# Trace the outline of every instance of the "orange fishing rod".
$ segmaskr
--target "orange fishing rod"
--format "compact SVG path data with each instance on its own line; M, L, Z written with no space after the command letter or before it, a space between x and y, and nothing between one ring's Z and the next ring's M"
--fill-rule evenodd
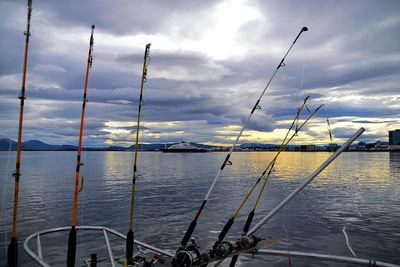
M32 8L32 0L28 0L27 25L27 29L25 33L25 44L23 66L23 72L22 79L21 92L18 97L20 100L19 121L18 128L17 153L16 158L16 167L15 171L13 175L15 179L14 196L13 207L12 228L11 239L8 248L7 266L12 267L17 266L18 260L18 252L17 229L17 219L19 200L19 182L21 174L20 166L21 164L22 135L25 93L26 77L28 57L28 51L30 32L30 23Z
M75 228L76 224L77 204L78 200L79 182L80 171L81 161L81 155L82 145L83 133L85 114L85 109L87 101L87 95L89 75L90 69L92 65L92 57L94 41L93 35L95 26L92 24L89 48L87 64L86 73L84 85L84 90L82 107L79 137L77 152L76 168L74 190L73 207L72 212L72 216L71 229L69 233L68 243L67 262L67 267L72 267L75 265L76 247L76 230Z
M138 106L137 123L136 128L136 135L134 155L133 173L132 182L131 192L130 207L130 211L129 224L126 243L126 264L132 264L133 258L134 235L133 228L134 209L135 201L136 182L137 174L137 169L138 147L139 137L140 123L141 111L143 100L144 83L146 82L147 69L149 62L150 44L147 44L145 48L144 59L142 74L140 93L139 101Z

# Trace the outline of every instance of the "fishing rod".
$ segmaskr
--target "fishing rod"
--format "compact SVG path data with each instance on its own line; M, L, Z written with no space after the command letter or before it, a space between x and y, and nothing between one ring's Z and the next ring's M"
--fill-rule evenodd
M133 264L133 253L134 241L133 222L134 213L135 195L136 187L137 169L138 147L139 137L140 121L141 111L143 100L144 83L146 82L147 70L148 65L149 61L150 48L151 44L147 44L145 48L143 67L142 74L140 94L138 106L137 122L136 129L136 137L134 155L133 173L132 182L131 194L130 205L130 212L129 225L127 234L126 245L126 264Z
M330 141L332 142L333 140L331 128L329 118L327 117L326 119L328 132L329 134Z
M255 226L250 231L235 242L231 242L225 241L217 247L215 245L212 250L208 252L201 253L198 246L194 243L188 246L186 250L182 250L177 253L175 262L173 262L173 266L180 267L201 266L205 266L211 263L217 263L213 266L217 266L228 257L233 257L245 253L256 253L258 250L277 242L279 240L269 240L255 236L254 233L258 230L273 216L302 190L321 172L356 140L365 130L364 128L360 128L354 135L345 142L345 144L333 154L312 173L290 194L277 206ZM235 265L231 263L231 266Z
M32 9L32 0L28 0L27 4L28 8L27 17L27 25L25 33L24 31L25 39L25 44L23 66L22 78L22 82L20 94L18 97L20 100L19 118L18 131L17 147L16 164L16 168L14 173L12 174L14 178L14 195L13 208L12 227L11 238L10 243L8 247L7 258L7 266L12 267L17 266L18 262L18 252L17 229L17 220L19 200L19 182L21 174L21 168L20 170L21 161L22 139L23 118L25 95L26 75L27 71L28 53L29 42L30 32L30 24Z
M302 190L320 173L333 161L344 151L350 147L350 145L366 130L362 127L350 138L333 154L322 164L312 173L290 194L279 204L270 212L258 223L254 227L248 231L247 236L254 234L258 230L268 221Z
M190 224L184 236L181 241L178 251L185 249L190 238L196 226L198 220L208 200L210 195L213 190L218 179L221 173L226 166L233 164L229 160L231 155L237 144L243 132L250 120L255 110L261 109L259 104L266 91L271 83L273 79L281 67L285 66L284 60L287 56L298 39L303 32L308 31L308 27L303 27L296 37L284 56L281 60L273 74L253 107L247 119L237 137L234 143L228 153L212 183L206 195L193 220Z
M252 209L248 215L242 231L242 236L246 236L247 233L250 227L255 215L256 208L257 208L262 195L264 191L268 181L276 162L276 160L279 154L283 149L280 149L272 162L271 166L267 175L264 179L262 186L259 191L258 195L255 202L254 203ZM291 137L286 144L295 136L297 136L298 131L314 116L323 105L321 105L315 110L314 110L300 126L296 127L295 133ZM234 267L239 256L240 255L235 255L231 260L229 267ZM264 173L265 175L265 170Z
M262 173L254 183L245 196L236 210L231 217L227 222L220 233L216 242L214 246L222 242L228 232L233 224L235 219L257 186L262 180L264 177L264 183L265 185L271 173L277 159L280 154L287 146L290 142L297 134L301 129L309 120L321 107L320 105L312 114L311 113L308 117L295 131L288 139L288 137L295 123L298 119L300 115L302 110L308 100L308 96L304 101L301 107L299 107L296 116L293 121L287 132L285 137L282 142L275 156L272 160L267 166Z
M67 267L72 267L75 265L76 249L76 227L77 207L79 186L80 166L84 164L81 163L81 153L82 147L83 133L85 114L85 109L87 101L87 96L88 84L90 69L92 65L93 55L92 57L94 42L93 34L94 34L95 25L91 25L91 34L90 38L88 56L84 86L84 92L83 96L81 117L79 134L79 138L77 152L76 168L74 190L72 217L71 228L69 234L68 242L67 263Z

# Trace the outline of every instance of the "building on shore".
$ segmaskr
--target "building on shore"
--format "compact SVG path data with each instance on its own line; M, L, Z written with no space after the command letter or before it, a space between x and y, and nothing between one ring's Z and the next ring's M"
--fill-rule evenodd
M397 130L389 131L389 149L394 150L400 150L400 129L395 129Z
M389 131L389 145L400 145L400 129L397 129L393 131Z
M335 143L330 143L328 146L330 151L335 152L338 150L339 146Z

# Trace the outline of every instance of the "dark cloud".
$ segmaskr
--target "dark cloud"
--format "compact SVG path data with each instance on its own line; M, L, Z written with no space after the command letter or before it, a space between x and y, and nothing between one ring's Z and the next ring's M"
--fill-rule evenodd
M365 120L355 120L351 121L354 123L365 124L378 124L387 123L387 121L381 121ZM390 121L390 123L394 123L397 121Z
M112 2L104 0L98 1L93 0L84 2L76 1L56 2L49 0L37 1L35 8L39 12L43 12L53 19L53 23L60 28L65 27L80 27L83 25L88 25L95 24L97 27L117 35L133 34L145 32L150 33L154 33L165 30L171 17L181 14L206 11L209 6L213 5L213 1L181 1L175 0L166 2L153 0L144 2L139 1L121 0L117 2Z
M399 1L327 1L307 0L302 2L292 1L267 1L251 0L242 2L253 11L251 18L240 25L230 41L229 33L236 21L246 17L246 9L241 9L241 17L229 18L227 12L216 9L222 1L127 1L47 1L34 1L28 70L25 137L56 143L68 141L75 142L79 120L87 52L91 24L96 24L94 55L89 84L87 118L87 141L97 144L107 140L109 132L103 131L108 121L115 121L135 124L144 46L147 41L152 42L151 57L144 97L143 122L181 122L180 126L169 130L155 126L142 128L153 134L145 137L146 141L176 141L180 139L225 142L215 131L225 126L242 124L286 51L301 28L306 25L311 30L303 34L274 79L260 104L263 108L256 113L248 127L253 130L269 132L283 126L276 122L293 118L304 97L310 95L310 109L327 104L315 117L334 117L335 121L353 123L358 126L379 124L379 118L397 118L400 113L400 60ZM19 94L26 13L25 2L0 1L0 32L2 39L0 46L0 104L1 136L15 137ZM218 29L215 18L224 18L229 25L226 29L228 39L211 39L208 49L196 47L205 38L204 34ZM338 130L337 136L346 135L347 128ZM130 127L121 125L118 129L131 132ZM129 138L121 133L121 141L128 142ZM368 138L386 138L383 133ZM244 52L236 55L236 47L241 47ZM399 123L392 119L393 124Z

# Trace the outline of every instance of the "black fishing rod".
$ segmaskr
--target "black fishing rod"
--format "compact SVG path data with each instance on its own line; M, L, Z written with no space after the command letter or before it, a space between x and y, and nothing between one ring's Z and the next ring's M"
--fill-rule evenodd
M262 195L264 191L268 181L276 162L277 156L280 154L278 153L276 157L274 159L266 177L264 179L262 186L259 191L258 195L253 205L252 209L249 213L243 228L242 236L246 236L248 232L255 215L256 208L257 208ZM320 105L317 109L313 111L301 125L297 128L296 128L295 132L292 136L288 141L290 142L290 141L301 129L319 110L324 105ZM233 267L234 267L239 256L240 255L235 255L232 259L230 265L228 266ZM280 149L281 152L284 149ZM264 173L265 175L265 170Z
M178 251L185 249L190 238L196 226L198 220L208 200L210 195L213 190L218 179L221 173L226 166L233 164L229 160L231 155L237 144L243 132L250 120L255 110L262 109L259 105L260 102L265 93L279 69L285 65L284 61L287 56L298 39L303 32L308 31L308 27L303 27L278 65L276 69L262 92L260 96L257 100L244 124L235 141L222 164L208 191L193 220L186 231L184 236L181 241Z
M86 71L84 86L84 91L82 103L82 108L80 126L78 145L77 152L76 168L74 188L73 207L72 212L72 216L71 229L69 233L68 243L67 262L67 267L72 267L75 265L76 249L76 233L77 209L79 186L80 166L82 165L81 160L81 155L83 135L84 124L85 116L85 109L87 101L88 82L89 78L90 69L92 65L92 56L94 43L93 32L94 34L95 25L92 25L91 30L91 34L90 38L89 47L88 57Z
M19 182L21 174L21 168L20 170L21 161L22 139L23 118L25 95L26 75L27 71L28 53L29 42L30 32L30 24L32 9L32 0L28 0L27 4L28 8L27 17L27 27L25 33L25 43L24 56L22 78L22 82L20 95L18 97L20 100L19 118L18 131L17 149L16 162L16 168L13 174L14 180L15 178L13 208L12 227L11 238L10 243L8 247L7 258L7 267L16 267L18 263L18 252L17 229L17 220L19 200Z
M146 82L147 72L147 68L149 63L149 59L150 49L151 44L147 44L145 48L143 67L142 74L140 93L139 101L138 106L137 123L136 128L136 137L134 155L133 173L132 182L131 192L130 207L130 212L129 225L127 234L126 245L126 264L133 264L133 251L134 243L133 220L134 216L135 194L136 189L137 167L138 149L139 137L140 123L141 111L143 100L144 83Z

